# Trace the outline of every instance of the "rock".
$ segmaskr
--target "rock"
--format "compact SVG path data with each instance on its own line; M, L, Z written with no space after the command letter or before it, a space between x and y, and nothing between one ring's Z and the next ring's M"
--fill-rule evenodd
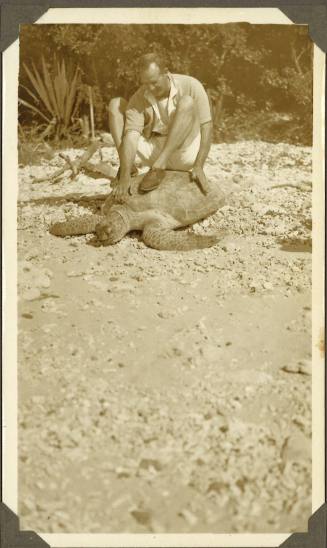
M19 289L18 294L24 299L29 300L33 300L39 298L41 294L41 290L44 288L49 288L51 282L50 279L52 273L49 269L36 266L31 263L24 260L18 262L18 283Z
M102 140L105 145L111 147L115 146L114 143L114 141L111 134L107 132L101 132L100 135L101 140Z
M226 487L226 484L222 482L218 481L213 481L215 482L210 483L207 490L208 493L213 492L219 493L223 491Z
M284 462L292 461L296 462L300 460L311 459L312 446L311 439L304 435L301 431L297 431L289 437L283 450L283 455L282 455Z
M138 523L144 526L145 526L149 527L151 523L151 513L147 511L138 510L134 510L130 512L132 513L131 514Z
M263 287L268 290L272 290L273 288L273 284L270 282L264 282Z
M170 317L170 313L166 311L159 311L158 314L157 314L159 318L164 319L168 319Z
M179 511L179 515L185 519L190 526L193 526L197 524L198 520L197 516L195 516L192 512L187 509L183 509L180 513Z
M239 250L238 246L234 243L232 242L228 242L221 246L221 248L223 251L231 253L235 252Z
M157 460L155 459L151 459L143 458L138 466L142 469L149 469L153 468L154 470L159 471L163 468L162 464Z
M307 360L301 360L294 363L287 364L282 367L281 370L288 373L296 374L311 375L311 367L312 369L311 361Z

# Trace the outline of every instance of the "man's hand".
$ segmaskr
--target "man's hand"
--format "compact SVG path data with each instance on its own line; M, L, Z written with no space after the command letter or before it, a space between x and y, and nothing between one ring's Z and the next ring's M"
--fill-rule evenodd
M208 194L208 193L210 189L208 184L207 179L202 167L198 165L194 165L191 171L191 180L194 181L198 182L204 194Z
M115 199L118 203L123 203L128 197L131 193L130 184L130 178L126 179L122 179L117 182L117 184L113 190L113 195Z

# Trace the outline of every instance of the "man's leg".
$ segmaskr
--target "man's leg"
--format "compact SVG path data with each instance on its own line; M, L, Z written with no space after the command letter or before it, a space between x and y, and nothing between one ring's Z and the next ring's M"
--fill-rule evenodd
M174 118L170 127L166 142L160 154L152 166L153 168L166 169L170 156L179 148L188 141L194 139L197 128L197 122L195 106L193 100L189 95L181 97L177 106Z
M122 98L118 97L112 99L109 104L109 125L111 134L118 152L121 144L123 135L125 120L125 113L127 105L127 101Z
M125 121L125 114L128 102L122 98L118 97L112 99L109 104L109 128L117 150L119 154L123 136ZM138 173L136 166L134 165L131 172L132 176ZM117 176L119 179L120 168L118 170Z

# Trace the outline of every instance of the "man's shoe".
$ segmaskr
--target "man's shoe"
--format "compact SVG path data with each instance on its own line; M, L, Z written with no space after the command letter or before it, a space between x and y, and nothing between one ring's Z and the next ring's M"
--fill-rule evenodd
M151 168L146 174L140 184L139 189L140 192L145 193L153 190L157 188L160 184L164 178L165 176L166 171L163 169L155 168Z

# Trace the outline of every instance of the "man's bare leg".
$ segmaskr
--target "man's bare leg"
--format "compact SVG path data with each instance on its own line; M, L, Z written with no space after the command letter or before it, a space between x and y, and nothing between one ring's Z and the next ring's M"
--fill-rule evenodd
M127 105L127 101L122 98L118 97L112 99L109 104L109 123L110 131L114 141L117 150L119 153L120 146L122 141L125 121L125 113Z
M125 114L128 102L122 98L118 97L112 99L109 104L109 125L111 134L113 139L121 161L121 146L123 138L124 129L125 121ZM137 169L135 165L133 165L131 171L132 175L137 174ZM120 169L119 169L117 177L120 177Z
M165 145L160 154L152 166L153 168L166 169L171 154L176 150L184 143L194 130L196 119L196 112L193 99L189 96L182 96L177 106L175 115L172 123L170 127L167 139Z

